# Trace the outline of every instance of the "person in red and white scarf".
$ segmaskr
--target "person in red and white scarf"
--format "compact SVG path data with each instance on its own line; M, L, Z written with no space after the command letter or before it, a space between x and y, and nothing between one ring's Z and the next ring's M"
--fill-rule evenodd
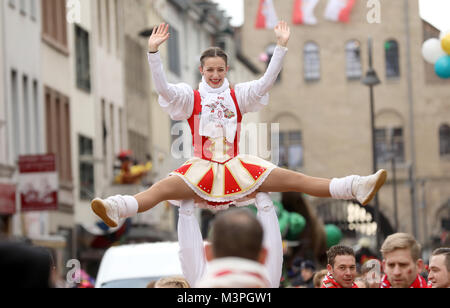
M354 281L357 273L356 268L356 260L354 252L352 248L345 246L341 245L337 245L332 247L327 251L327 255L328 261L327 268L328 272L324 279L323 279L321 288L358 288Z
M420 275L424 266L424 261L420 258L421 252L421 246L412 235L404 233L396 233L387 237L382 246L381 250L383 257L383 267L385 275L382 279L381 288L428 288L426 280Z
M268 250L263 246L264 230L262 225L254 215L247 209L236 209L219 214L214 222L212 228L210 245L205 245L205 257L209 262L205 273L195 285L196 288L268 288L273 287L273 283L271 283L268 271L271 269L264 266L267 260ZM280 278L278 275L278 282Z

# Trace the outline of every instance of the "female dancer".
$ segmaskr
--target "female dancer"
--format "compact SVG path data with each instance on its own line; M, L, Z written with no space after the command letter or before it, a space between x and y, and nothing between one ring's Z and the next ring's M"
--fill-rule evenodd
M281 21L274 29L278 43L265 75L259 80L238 84L232 89L226 77L229 69L227 55L218 48L211 48L202 53L200 71L203 77L198 90L194 90L187 84L170 84L166 81L158 47L169 39L169 26L163 23L154 29L148 43L149 50L148 59L153 78L159 97L159 104L175 121L188 120L193 138L195 156L166 178L157 183L145 191L134 196L115 196L104 199L94 199L91 204L93 210L109 227L117 227L119 219L130 217L149 210L161 202L168 200L196 200L196 206L208 207L218 210L227 209L231 203L238 206L250 204L258 193L299 191L317 197L341 199L355 199L365 206L384 183L387 175L384 169L371 176L363 177L355 175L333 180L312 177L296 172L280 168L269 162L251 155L240 155L238 147L240 123L244 114L250 112L256 112L268 104L269 98L268 92L274 84L282 67L282 62L287 52L287 46L290 36L290 30L286 22Z

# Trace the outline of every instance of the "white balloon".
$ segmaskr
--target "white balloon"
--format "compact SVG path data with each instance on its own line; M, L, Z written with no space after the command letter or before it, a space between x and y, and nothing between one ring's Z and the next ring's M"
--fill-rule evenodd
M426 41L425 42L422 47L422 54L425 60L426 61L431 64L435 64L441 57L446 55L445 51L442 48L441 41L435 38L433 38Z

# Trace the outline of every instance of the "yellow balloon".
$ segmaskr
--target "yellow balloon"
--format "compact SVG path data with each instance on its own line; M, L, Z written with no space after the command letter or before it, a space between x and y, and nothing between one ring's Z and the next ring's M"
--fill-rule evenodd
M450 55L450 33L445 36L444 37L441 42L443 50L448 54Z

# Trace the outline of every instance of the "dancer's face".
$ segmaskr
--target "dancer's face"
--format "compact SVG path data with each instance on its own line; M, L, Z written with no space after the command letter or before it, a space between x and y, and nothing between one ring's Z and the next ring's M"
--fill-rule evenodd
M200 72L209 86L213 88L220 88L223 84L225 80L227 74L229 70L229 68L221 57L212 57L205 59L203 64L200 68Z

